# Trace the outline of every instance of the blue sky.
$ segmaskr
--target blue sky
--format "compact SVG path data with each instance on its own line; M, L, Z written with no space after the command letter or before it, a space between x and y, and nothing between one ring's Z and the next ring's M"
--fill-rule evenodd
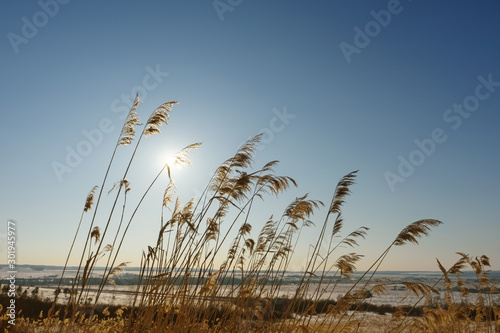
M435 257L448 267L457 259L456 252L491 256L493 269L500 269L498 238L500 231L499 185L500 63L498 1L483 1L480 5L467 1L372 1L368 2L340 1L155 1L59 2L43 0L39 2L10 2L0 15L1 89L3 97L0 157L0 221L16 220L18 231L18 262L26 264L63 264L88 191L101 182L123 121L122 110L128 109L126 99L137 91L143 92L139 113L143 120L161 103L177 99L169 126L143 144L128 177L137 196L160 170L163 155L198 141L204 144L192 157L193 165L174 176L183 203L203 187L216 166L232 155L242 142L261 131L268 132L256 156L256 167L274 159L281 161L276 173L291 176L300 184L278 200L270 198L258 206L254 220L254 236L271 213L279 214L291 200L308 192L311 198L329 202L338 179L353 170L361 171L343 212L346 233L364 225L371 229L357 252L367 255L359 267L366 268L392 241L402 228L421 218L434 218L445 222L418 246L409 245L391 252L382 268L388 270L436 270ZM140 252L156 240L161 195L169 179L163 177L149 196L127 238L122 258L138 266ZM300 269L308 248L320 229L310 229L302 238L293 268ZM131 148L120 150L111 183L118 180ZM91 146L85 146L86 134L104 124L107 132ZM70 167L65 162L69 150L78 148L90 150ZM54 162L68 166L72 172L54 172ZM312 220L320 224L326 212L320 209ZM2 246L0 263L6 262L6 246ZM7 237L2 229L0 236L4 245Z

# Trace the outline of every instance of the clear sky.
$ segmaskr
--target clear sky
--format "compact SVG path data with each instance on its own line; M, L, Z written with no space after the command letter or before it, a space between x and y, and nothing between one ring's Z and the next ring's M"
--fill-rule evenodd
M328 204L338 179L353 170L361 170L344 210L344 235L362 225L370 228L367 238L356 251L366 256L358 268L367 268L405 226L419 219L434 218L444 222L419 244L393 249L381 270L436 270L435 257L448 267L459 257L454 252L491 256L493 269L500 269L500 182L499 171L500 79L499 2L491 0L478 3L470 1L251 1L239 0L197 1L7 1L0 15L2 120L0 135L0 234L0 263L6 263L6 234L8 218L17 221L17 260L23 264L63 265L88 191L101 183L131 97L140 90L143 101L138 110L142 121L161 103L178 99L168 127L162 127L162 135L145 139L128 177L132 187L130 202L134 203L157 173L166 154L200 141L204 144L192 157L193 166L173 174L183 203L200 191L217 165L232 155L243 141L263 130L265 142L256 153L256 167L275 159L281 161L275 172L293 177L300 185L277 200L270 197L258 206L252 222L254 236L272 212L278 216L292 199L305 193ZM137 267L141 251L154 243L160 223L161 195L169 180L163 176L140 211L126 240L122 258ZM319 231L319 226L304 234L291 268L300 269L308 247ZM121 148L106 191L119 179L132 146ZM86 154L67 163L68 153L77 150ZM312 220L321 225L326 213L324 208ZM100 132L89 147L86 134Z

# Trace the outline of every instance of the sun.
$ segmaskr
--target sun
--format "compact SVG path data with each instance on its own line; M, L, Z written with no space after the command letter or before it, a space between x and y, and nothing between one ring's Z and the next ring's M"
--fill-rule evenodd
M173 168L175 163L176 157L175 159L176 152L173 150L163 150L158 156L158 164L162 167L166 165L164 164L168 164L170 168Z
M178 171L182 169L182 165L179 164L176 156L177 156L178 152L173 150L168 149L163 151L159 154L158 160L158 164L163 168L166 164L169 166L170 170L174 170Z
M158 158L158 162L163 169L167 164L170 170L181 170L186 166L191 165L190 157L189 155L193 153L194 150L198 149L201 145L201 143L195 143L189 145L178 151L174 151L169 149L162 151Z

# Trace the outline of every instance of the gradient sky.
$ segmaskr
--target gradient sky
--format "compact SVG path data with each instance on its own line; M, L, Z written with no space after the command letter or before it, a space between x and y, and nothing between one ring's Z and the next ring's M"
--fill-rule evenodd
M273 159L281 161L275 172L292 177L300 184L278 200L270 198L259 205L252 220L254 238L271 212L279 216L289 201L304 194L328 204L338 179L353 170L361 170L344 210L344 234L364 225L370 228L367 238L356 251L366 255L359 268L367 268L405 226L422 218L435 218L445 222L417 245L394 248L380 269L389 270L437 270L435 257L448 267L458 258L455 252L490 256L493 269L500 270L500 183L499 170L500 80L499 2L491 0L478 3L470 1L228 1L39 1L8 1L0 14L2 118L0 137L0 219L4 226L0 231L0 263L5 263L7 219L18 222L17 263L63 265L88 191L101 182L123 121L122 112L128 109L126 99L138 91L144 92L138 114L144 120L163 102L178 99L168 127L162 127L162 135L145 139L128 177L135 195L142 193L161 167L165 155L197 141L204 144L192 157L193 166L173 174L183 203L204 187L215 167L233 154L241 143L261 131L268 132L256 156L256 168ZM127 237L121 258L138 267L141 250L154 243L160 223L161 195L169 180L164 175L148 198ZM83 132L97 129L104 120L110 130L70 172L57 175L53 167L55 162L64 164L69 149L76 149L86 138ZM319 225L304 234L291 269L301 269L309 244L314 242L326 212L320 209L312 220ZM107 190L119 179L132 146L121 148Z

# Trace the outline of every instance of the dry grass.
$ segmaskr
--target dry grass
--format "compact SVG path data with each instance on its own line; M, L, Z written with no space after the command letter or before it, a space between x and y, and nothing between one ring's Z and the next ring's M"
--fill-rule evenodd
M446 307L425 307L422 317L409 316L410 312L436 291L435 287L419 283L404 283L408 291L421 297L411 310L400 308L393 316L368 316L362 310L369 294L384 294L391 282L385 279L374 281L375 273L393 247L414 243L442 222L431 219L418 220L404 228L361 278L352 281L352 286L345 296L335 302L323 302L325 298L332 298L333 291L342 278L351 278L362 255L342 252L342 248L357 249L359 240L366 237L368 228L362 226L342 236L344 229L342 207L355 181L357 170L342 177L336 186L312 251L308 256L307 266L292 298L285 303L277 302L285 275L302 232L313 225L311 219L323 205L321 201L309 199L307 195L295 199L280 213L270 217L254 237L251 215L256 201L279 195L297 184L292 178L274 174L277 161L272 161L259 168L253 168L253 156L261 135L254 137L218 167L200 197L183 204L176 198L169 164L163 167L140 198L129 217L125 212L130 185L127 175L143 137L159 134L161 125L166 124L174 102L164 103L151 114L140 134L120 181L110 189L116 192L107 220L97 222L96 215L117 149L133 144L140 121L136 110L141 101L137 95L118 139L101 186L93 187L87 198L66 263L70 258L84 218L94 208L69 301L63 309L56 310L57 297L49 314L41 313L39 318L18 317L12 331L23 332L312 332L500 332L500 310L494 305L491 295L495 290L488 277L488 257L471 258L464 253L454 266L447 271L438 261L447 291ZM113 311L98 308L98 301L105 286L121 273L126 263L117 263L117 257L136 213L160 175L166 172L171 180L163 194L161 224L155 246L150 246L142 255L140 275L132 307ZM475 271L481 292L476 304L460 304L451 298L452 276L465 295L468 291L459 276L467 264ZM88 282L97 264L105 262L105 269L96 292L91 292ZM176 155L175 164L190 164L188 156L202 144L196 143L186 147ZM108 233L112 221L119 221L114 236ZM7 318L4 310L0 319L5 328ZM93 301L91 305L84 303L90 295ZM118 202L123 202L120 212Z

